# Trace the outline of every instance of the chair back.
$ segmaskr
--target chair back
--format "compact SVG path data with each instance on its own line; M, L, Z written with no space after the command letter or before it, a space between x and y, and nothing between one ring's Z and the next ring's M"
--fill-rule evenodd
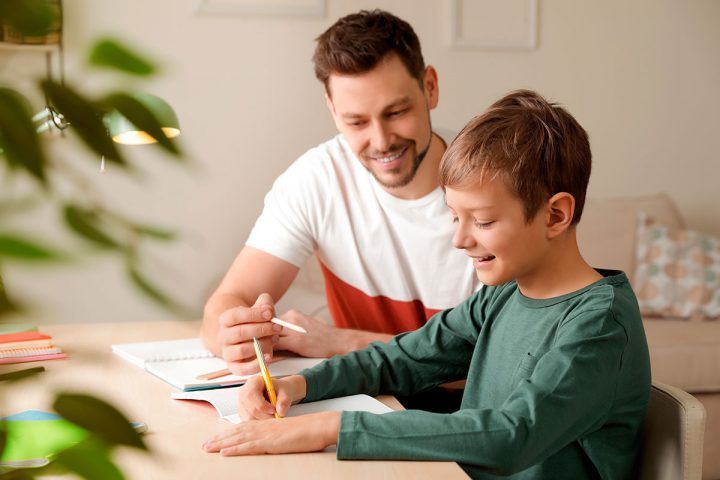
M640 455L638 476L639 480L700 480L702 476L703 439L705 426L705 409L699 400L681 389L653 381L646 418L643 429L643 444Z

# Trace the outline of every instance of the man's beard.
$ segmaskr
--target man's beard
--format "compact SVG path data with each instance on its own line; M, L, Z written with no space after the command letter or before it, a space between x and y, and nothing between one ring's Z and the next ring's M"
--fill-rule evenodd
M390 189L403 187L409 184L414 179L421 164L428 152L432 141L432 129L430 132L430 138L425 148L417 154L408 173L397 181L392 183L383 182L371 169L366 166L366 168L373 176L378 183L384 187ZM391 170L390 173L396 173Z

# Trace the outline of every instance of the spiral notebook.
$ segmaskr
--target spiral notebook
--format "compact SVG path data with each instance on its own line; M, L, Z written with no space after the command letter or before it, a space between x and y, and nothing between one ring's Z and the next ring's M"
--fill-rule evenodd
M201 390L241 385L252 376L243 376L231 375L208 380L203 380L196 378L200 375L226 368L228 364L222 359L214 356L209 350L205 349L198 338L187 339L120 344L112 345L113 352L119 356L183 391ZM295 374L305 368L310 368L325 359L319 358L290 357L269 364L270 374L277 377Z

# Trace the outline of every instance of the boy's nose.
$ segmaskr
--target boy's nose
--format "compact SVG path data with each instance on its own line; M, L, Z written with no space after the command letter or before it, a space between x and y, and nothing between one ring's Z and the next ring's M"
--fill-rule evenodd
M462 222L458 222L456 230L453 236L452 243L455 248L460 249L468 249L476 246L476 242L472 236L468 234Z

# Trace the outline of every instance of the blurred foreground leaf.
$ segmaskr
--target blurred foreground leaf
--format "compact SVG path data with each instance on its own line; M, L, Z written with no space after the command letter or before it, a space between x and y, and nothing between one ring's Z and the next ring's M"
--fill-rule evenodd
M24 169L44 185L46 185L46 179L44 169L46 160L33 124L31 119L32 115L28 101L19 93L11 89L0 87L0 148L7 159L10 167Z
M133 284L137 287L147 296L165 308L178 314L184 315L188 314L188 310L174 301L166 294L156 287L139 272L136 267L131 264L128 267L128 274Z
M142 57L119 43L111 39L104 39L97 42L91 51L89 58L90 64L96 66L116 69L126 73L142 76L149 76L155 73L155 69L152 63Z
M45 368L42 366L36 366L38 367L33 367L15 371L2 374L0 374L0 381L13 381L22 379L28 377L32 376L45 371Z
M56 458L56 462L85 479L121 480L125 478L121 471L115 465L110 458L108 448L100 442L88 439L73 446L59 453Z
M36 242L20 236L3 233L0 233L0 258L23 261L56 261L65 258L62 254Z
M77 234L103 248L117 249L121 249L121 245L117 242L99 226L100 220L96 212L92 210L83 208L74 204L66 204L63 208L63 214L66 224Z
M49 80L45 80L40 83L43 90L47 95L54 106L69 122L85 144L98 154L104 156L106 160L111 161L126 167L127 163L108 134L102 119L104 112L69 87Z
M53 407L62 417L91 432L106 442L111 445L125 445L144 450L148 450L142 439L132 426L126 417L113 406L97 398L83 394L61 393L56 397Z

